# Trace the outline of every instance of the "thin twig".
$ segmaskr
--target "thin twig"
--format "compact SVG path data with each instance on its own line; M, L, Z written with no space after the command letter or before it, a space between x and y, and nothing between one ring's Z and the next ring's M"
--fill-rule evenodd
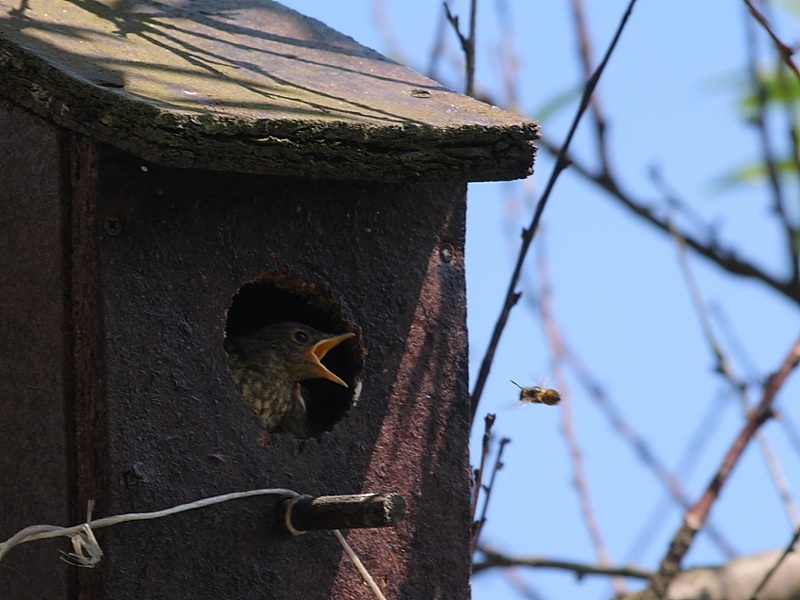
M800 527L797 527L791 540L779 558L766 574L764 576L751 595L751 600L757 600L758 595L766 585L769 580L790 553L794 551L794 547L800 539Z
M501 39L496 71L501 72L502 86L504 93L504 108L512 112L521 113L518 89L519 69L520 61L514 44L515 40L514 21L509 4L509 0L498 0L495 4L497 13L498 27Z
M574 485L577 493L585 525L594 548L599 564L603 566L610 564L609 554L602 537L592 503L585 472L582 450L575 431L568 384L562 368L565 354L562 339L553 313L549 271L543 253L539 253L538 272L541 289L539 296L539 308L553 363L552 369L557 388L561 396L560 406L562 429L571 459ZM615 580L614 586L618 594L624 591L623 581Z
M785 476L778 460L766 436L760 430L756 434L756 440L776 489L787 513L788 518L793 527L800 525L800 515L798 515L798 509Z
M572 0L572 10L579 47L578 52L586 80L590 77L592 72L591 43L582 0ZM607 121L601 109L598 95L594 94L590 101L590 107L595 127L597 146L597 152L603 172L609 173L609 163L606 138Z
M800 145L797 110L796 102L793 101L794 95L788 80L788 74L785 69L778 69L777 80L781 88L784 100L783 105L785 110L788 129L788 141L790 149L788 157L792 164L796 182L800 177ZM800 247L797 242L798 228L793 222L791 215L794 211L794 207L789 200L788 206L782 205L778 212L779 219L784 229L788 253L791 258L792 274L796 281L800 282L800 273L797 268L800 263ZM784 202L788 201L784 196Z
M549 568L565 570L575 573L579 577L590 575L616 576L640 579L649 579L653 576L653 572L633 566L616 567L605 565L592 565L532 556L509 556L480 546L479 551L484 555L484 559L473 565L473 574L497 567L524 566L536 568Z
M776 71L776 78L782 89L789 122L789 142L791 147L790 158L793 162L796 174L800 177L800 157L798 153L800 146L796 114L795 104L792 100L793 95L784 70L779 67ZM776 211L783 226L791 262L792 282L796 287L800 287L800 273L797 268L800 261L800 250L796 242L797 228L792 224L785 208L785 199L779 196L776 200ZM781 61L800 79L800 70L792 58L795 50L781 41L769 24L765 16L752 4L751 0L744 0L750 12L771 38ZM772 166L771 179L778 181L777 169L768 162L764 162L768 169ZM763 114L760 114L762 121L761 127L766 137L767 126L763 124ZM759 105L759 111L765 108ZM773 183L774 188L778 183Z
M428 65L424 72L430 79L438 80L437 66L444 53L447 43L446 35L447 29L447 24L446 13L439 13L439 16L434 36L434 43L429 58Z
M476 34L476 22L477 0L471 0L470 11L469 33L465 37L460 28L459 17L452 14L446 1L443 3L447 20L451 25L458 38L465 56L465 94L469 96L474 96L474 90L475 60L476 52L475 36Z
M765 18L752 3L751 0L743 0L753 16L762 26L774 43L776 50L782 61L786 64L789 69L793 71L800 81L800 70L791 57L795 52L793 48L783 43L771 27Z
M706 222L705 217L682 199L666 181L663 176L660 169L657 165L651 165L648 171L648 176L655 186L662 194L665 204L679 214L682 220L685 220L698 230L702 230L705 235L710 238L716 237L718 233L715 227Z
M674 478L686 481L699 463L698 458L720 424L728 406L725 399L717 393L713 401L708 405L703 416L694 427L694 431L682 451L673 473ZM678 490L681 496L679 501L668 492L653 506L648 516L640 524L637 535L628 547L623 559L642 556L650 545L657 542L654 532L668 521L667 514L671 512L672 502L675 502L685 510L692 505L682 488ZM738 555L732 545L716 527L710 517L703 529L710 539L726 557L731 558Z
M772 190L774 211L785 221L783 192L778 173L778 168L770 132L766 120L768 101L768 94L758 70L758 45L755 33L756 27L752 19L746 19L746 40L748 71L756 102L753 118L754 123L758 131L758 135L761 148L762 161L765 167L768 181Z
M471 51L471 59L467 57L466 72L467 77L466 86L466 94L470 96L474 96L474 85L476 62L476 26L477 0L470 0L469 46Z
M553 188L560 174L570 163L567 153L578 126L601 76L607 65L635 5L636 0L630 0L627 8L621 19L615 34L600 64L586 84L581 100L566 138L557 155L553 170L535 210L530 226L522 231L522 241L516 265L508 286L504 303L494 329L491 339L480 368L474 389L471 395L471 418L473 423L486 381L493 362L494 356L511 310L518 301L521 294L515 291L526 256Z
M693 251L714 263L728 273L740 276L753 278L764 283L796 304L800 304L800 278L790 277L782 281L771 276L751 262L742 259L732 250L721 245L714 239L702 243L695 237L683 231L681 235ZM595 173L568 153L565 158L574 170L588 180L598 185L635 214L664 232L669 234L670 226L667 219L657 216L655 211L621 190L615 181L603 175ZM542 148L554 154L560 152L558 147L544 137L538 141Z
M792 419L788 414L784 413L779 421L790 444L796 454L800 455L800 432Z
M485 469L485 465L489 452L491 434L491 430L496 418L495 414L489 412L484 419L485 427L482 442L482 449L479 467L475 470L472 494L471 507L471 520L473 529L472 533L471 550L472 554L477 546L480 529L480 525L476 518L480 492L482 488L482 480Z
M722 375L739 397L746 409L747 401L745 393L746 386L736 378L728 359L716 337L705 305L688 259L686 241L669 221L670 233L678 251L678 260L693 304L700 323L703 335L715 359L715 371Z
M786 199L781 182L779 168L767 122L768 98L767 90L759 74L757 50L758 46L755 33L755 25L753 19L747 19L747 41L748 69L756 100L756 106L753 119L758 131L762 157L773 199L773 209L783 229L786 247L791 260L791 264L796 267L798 263L798 250L795 237L796 229L792 224L786 209ZM789 112L790 136L796 170L800 175L800 163L798 163L797 148L793 110L794 102L786 100L787 108ZM785 71L778 65L776 77L788 99L792 97L788 84Z
M482 529L486 522L488 509L497 473L503 466L502 457L505 447L511 440L508 438L501 438L497 453L488 484L484 487L484 500L482 508L481 515L476 524L476 530L471 551L473 555L477 546Z
M641 594L640 598L663 598L668 586L680 569L680 565L696 534L703 526L713 505L755 432L773 415L772 406L774 399L791 372L800 361L800 337L794 343L778 370L770 376L764 387L761 398L724 458L722 463L701 497L695 505L684 514L683 523L671 541L668 552L662 560L658 573L651 580L650 587Z
M583 387L607 418L622 440L627 443L645 467L651 470L664 487L671 499L686 510L691 507L691 503L678 477L666 467L665 463L661 461L646 439L624 417L607 392L590 371L582 359L564 338L563 332L560 336L560 343L563 349L564 360L572 370ZM735 556L736 552L732 545L712 523L707 523L706 532L722 553L729 557ZM529 293L524 299L535 312L541 309L539 305ZM651 527L644 530L651 531ZM530 287L525 285L525 290Z
M391 21L387 11L386 0L372 0L371 5L372 22L382 41L382 52L390 58L402 64L408 64L408 60L404 53L392 27Z
M743 414L747 415L748 407L748 400L746 392L746 385L736 377L733 368L715 334L704 302L689 262L685 242L676 231L672 229L672 236L678 249L679 262L697 314L700 321L704 337L716 360L716 370L728 383L739 398ZM800 516L782 471L767 439L761 431L756 431L755 436L777 491L782 500L793 527L797 527L800 522Z
M649 468L662 484L669 495L674 501L686 510L691 507L691 503L678 477L667 468L665 464L661 461L643 436L628 422L624 419L621 413L603 388L594 378L580 358L569 346L565 344L567 360L578 378L589 392L590 396L604 413L620 436L629 444L645 467ZM731 544L716 527L707 523L706 530L709 536L726 556L731 557L736 554Z
M481 524L485 523L490 499L492 491L493 491L497 473L501 470L504 465L502 458L506 445L512 441L508 438L502 438L499 443L498 451L493 466L489 482L486 487L485 492L486 492L480 520Z

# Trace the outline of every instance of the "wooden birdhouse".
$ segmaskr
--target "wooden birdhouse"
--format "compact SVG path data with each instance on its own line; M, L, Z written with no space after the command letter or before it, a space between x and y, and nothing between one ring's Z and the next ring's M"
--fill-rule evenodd
M0 541L29 525L75 525L116 515L157 511L234 491L284 489L168 515L90 529L103 555L60 538L16 545L0 562L0 597L99 599L370 598L371 593L329 529L341 528L343 536L387 598L467 598L470 590L467 349L464 260L466 182L523 178L532 170L536 124L459 94L374 53L321 24L267 0L247 2L0 0L0 431ZM325 345L295 331L288 338L299 354L341 381L315 374L290 384L291 418L268 422L232 372L232 357L246 337L277 323L295 323L338 341ZM59 560L59 550L73 555L69 560L96 563L83 570Z

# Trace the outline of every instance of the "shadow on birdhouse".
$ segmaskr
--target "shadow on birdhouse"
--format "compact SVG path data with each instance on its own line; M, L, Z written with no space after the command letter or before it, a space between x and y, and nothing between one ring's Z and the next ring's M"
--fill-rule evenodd
M398 529L344 533L388 598L468 598L470 593L470 428L464 256L467 182L519 179L531 174L538 124L447 89L314 20L271 1L66 2L57 0L0 0L0 323L13 323L0 342L0 444L0 540L35 522L82 523L90 502L102 516L158 511L236 489L254 496L103 532L101 568L75 571L55 567L57 539L25 545L0 565L2 600L74 597L123 600L143 598L362 598L365 589L329 535L289 536L287 532L394 525L407 497L409 518ZM284 407L293 419L265 417L265 404L239 397L230 358L238 345L269 326L284 332L284 358L292 368L265 369L263 386L282 374Z
M357 333L357 328L345 318L341 308L326 288L284 270L268 271L242 286L233 298L227 314L225 346L232 380L240 394L261 418L268 431L303 438L317 437L333 428L357 402L361 387L365 349Z

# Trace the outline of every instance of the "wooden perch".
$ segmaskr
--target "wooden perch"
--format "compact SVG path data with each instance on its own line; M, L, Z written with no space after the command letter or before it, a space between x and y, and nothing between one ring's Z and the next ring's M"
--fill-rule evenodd
M314 497L304 496L289 499L279 504L277 512L278 522L292 533L319 530L388 527L394 526L405 519L406 502L399 493L376 494L343 495Z

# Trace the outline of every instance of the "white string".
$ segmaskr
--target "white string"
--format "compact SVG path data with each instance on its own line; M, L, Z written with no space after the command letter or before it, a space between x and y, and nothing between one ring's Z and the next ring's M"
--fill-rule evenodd
M386 600L386 599L379 587L358 557L337 528L331 531L344 550L347 555L353 563L378 600Z
M81 531L71 536L71 541L73 548L73 553L66 553L60 550L61 556L61 560L71 565L86 568L92 568L99 563L103 555L102 549L100 547L89 524L92 519L92 514L94 506L94 500L88 501L86 522L83 526Z
M304 498L310 498L310 496L302 496L298 495L285 502L284 519L284 524L287 530L293 535L298 536L307 532L298 530L293 525L291 518L293 507L298 501Z
M125 522L158 519L170 515L229 501L241 498L266 495L277 495L295 497L299 495L296 491L280 488L270 488L231 493L207 498L158 511L126 514L108 517L67 528L50 525L37 525L26 527L4 542L0 544L0 561L16 545L37 540L59 537L72 537L76 535L88 535L85 528L98 529L108 527Z
M292 490L281 488L268 488L232 493L210 497L158 511L122 514L91 521L93 502L89 504L86 523L70 527L62 527L50 525L33 525L19 531L0 545L0 561L17 545L33 541L58 537L70 537L74 553L63 553L65 562L84 567L93 567L99 562L103 554L92 531L126 522L151 520L191 510L242 498L267 495L290 496L284 515L286 528L294 535L305 533L296 529L291 522L291 512L294 505L303 496ZM378 600L386 600L381 590L358 557L339 531L335 528L332 533L373 593Z

